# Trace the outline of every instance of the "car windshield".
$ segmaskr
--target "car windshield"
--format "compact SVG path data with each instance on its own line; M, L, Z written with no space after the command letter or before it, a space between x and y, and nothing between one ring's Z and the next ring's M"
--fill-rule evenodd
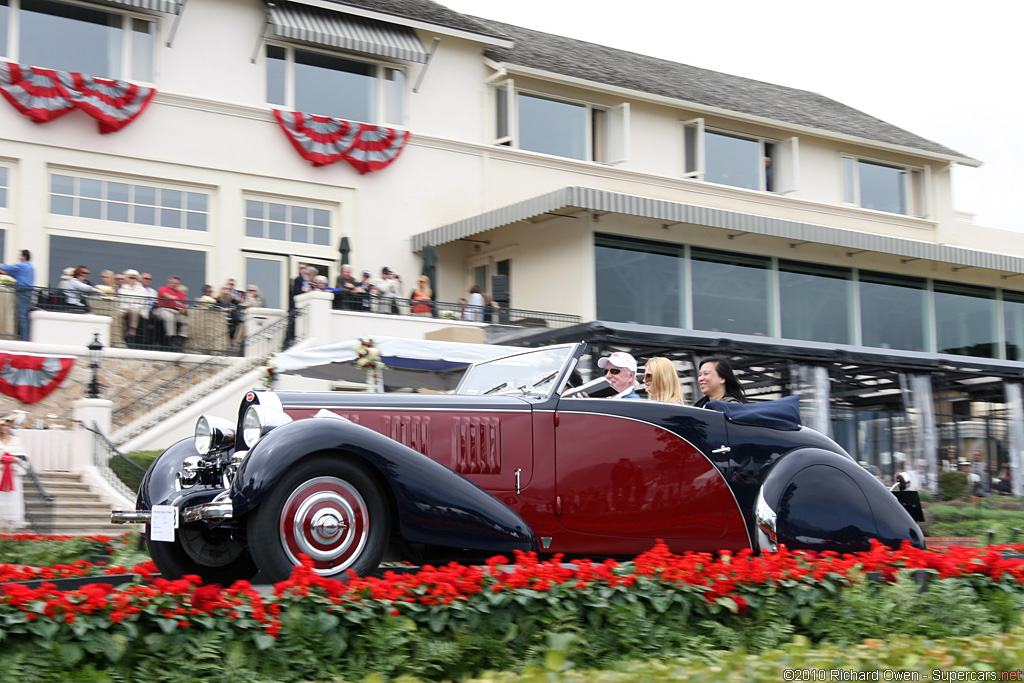
M544 348L477 364L468 371L455 393L462 395L472 395L525 394L545 396L549 395L557 377L572 353L574 344Z

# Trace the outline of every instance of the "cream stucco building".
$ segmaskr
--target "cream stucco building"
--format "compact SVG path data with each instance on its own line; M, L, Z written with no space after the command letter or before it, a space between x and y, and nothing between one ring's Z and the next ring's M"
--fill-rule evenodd
M866 372L872 353L891 353L875 365L954 364L959 370L933 389L938 397L963 386L970 403L1007 403L1001 389L971 395L963 379L982 375L998 385L1021 374L1024 354L1024 235L989 229L961 220L951 204L951 168L979 161L819 95L692 67L455 13L429 0L64 0L0 0L0 58L12 63L133 81L157 90L150 104L132 124L104 136L80 110L41 125L0 102L0 232L5 263L30 248L43 285L54 285L66 265L151 271L157 284L178 273L192 289L231 278L261 285L270 307L284 307L298 261L312 263L333 280L339 271L339 243L346 237L354 270L392 268L411 292L425 248L437 251L436 298L453 303L475 283L513 307L733 340L748 351L767 339L783 350L749 369L748 378L799 350L820 368L837 347ZM365 175L343 162L317 167L302 157L275 120L274 109L335 117L411 133L395 161ZM1004 455L1009 442L1005 428L993 440ZM879 387L899 393L899 381L889 377Z

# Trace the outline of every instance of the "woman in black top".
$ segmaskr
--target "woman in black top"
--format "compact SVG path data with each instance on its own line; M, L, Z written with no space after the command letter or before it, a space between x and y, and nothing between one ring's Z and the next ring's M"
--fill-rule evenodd
M695 407L703 407L710 401L716 400L727 402L746 403L745 394L726 358L706 358L699 366L698 383L704 396L695 403Z

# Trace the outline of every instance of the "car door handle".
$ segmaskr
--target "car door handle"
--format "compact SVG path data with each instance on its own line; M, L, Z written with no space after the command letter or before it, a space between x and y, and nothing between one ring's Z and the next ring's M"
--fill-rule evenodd
M522 470L523 469L519 468L515 470L515 475L516 491L517 495L520 494L520 479Z
M714 454L725 454L731 452L731 448L727 446L722 446L718 448L711 451Z

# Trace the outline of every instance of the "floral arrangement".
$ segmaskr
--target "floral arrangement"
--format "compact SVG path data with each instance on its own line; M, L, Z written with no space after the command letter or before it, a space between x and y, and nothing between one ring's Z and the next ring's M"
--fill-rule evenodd
M897 634L934 638L991 635L1020 624L1024 587L1024 545L922 551L906 545L896 551L876 543L871 551L849 554L786 551L758 556L748 551L673 555L661 542L631 562L540 560L534 553L517 553L513 565L499 555L482 566L426 566L416 573L387 572L382 578L325 579L315 573L308 558L268 596L239 581L229 588L201 585L196 576L117 588L98 584L60 592L52 583L34 587L12 584L0 588L0 639L11 667L47 652L62 678L104 667L112 671L173 670L180 680L202 680L198 666L222 673L225 667L245 666L251 680L299 681L329 679L360 680L372 673L388 678L408 674L449 681L494 668L511 668L546 660L555 637L569 660L599 665L621 660L734 650L763 651L795 642L853 642Z
M382 362L380 350L374 343L373 338L360 338L354 349L357 355L355 365L366 370L367 384L371 393L383 393L383 384L381 372L387 366Z
M268 356L265 365L260 368L262 377L262 384L269 390L273 390L275 387L277 379L276 364L276 354L272 352Z
M386 365L381 361L381 354L379 348L375 346L374 342L372 338L361 338L354 349L357 355L356 366L362 368L369 370L381 370L386 369Z

